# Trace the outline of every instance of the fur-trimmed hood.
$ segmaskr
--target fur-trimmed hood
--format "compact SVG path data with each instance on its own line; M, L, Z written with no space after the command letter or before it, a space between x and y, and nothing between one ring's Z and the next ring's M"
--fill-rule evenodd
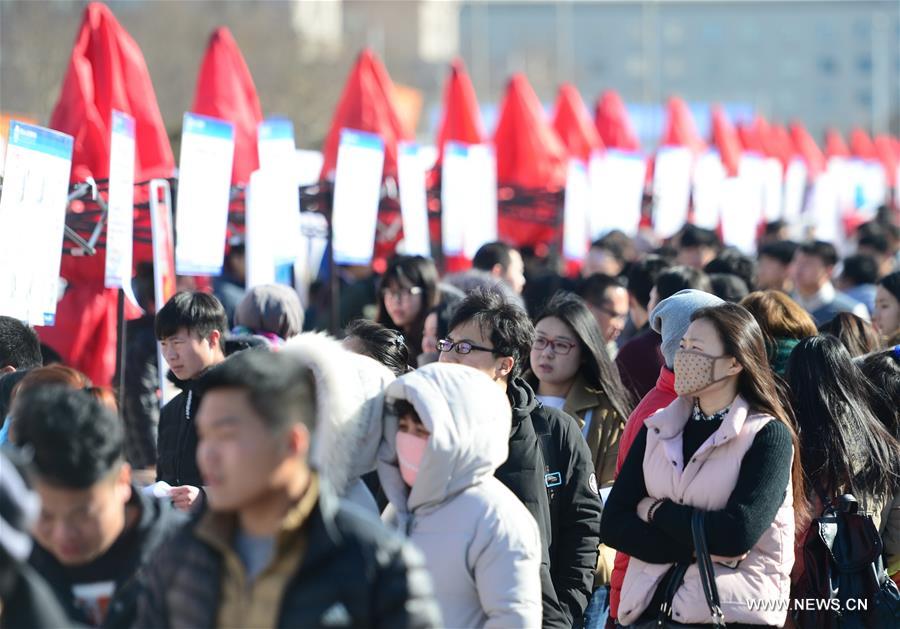
M337 340L323 333L304 333L288 341L280 351L295 357L313 372L316 386L316 419L311 458L311 463L340 495L344 495L350 484L366 473L375 469L376 457L383 430L382 423L385 389L395 378L392 372L371 358L346 351Z

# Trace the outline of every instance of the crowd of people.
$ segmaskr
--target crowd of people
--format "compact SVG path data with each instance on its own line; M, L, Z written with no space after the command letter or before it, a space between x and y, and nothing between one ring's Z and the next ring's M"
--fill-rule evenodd
M243 290L238 250L212 291L182 290L157 309L152 300L152 269L139 268L134 290L147 315L129 324L127 362L116 394L59 361L29 326L0 316L0 627L479 627L822 626L822 612L857 626L900 626L900 293L900 231L896 215L884 210L838 250L829 242L787 240L784 224L767 225L754 258L721 244L715 232L689 225L660 247L613 231L593 243L577 277L564 276L554 263L496 241L480 248L471 270L441 275L432 259L397 254L380 274L353 266L342 270L340 296L313 296L304 309L294 289L279 284ZM157 348L178 393L161 406ZM337 308L344 328L336 337L319 332L325 308ZM824 599L826 610L811 615L798 601Z

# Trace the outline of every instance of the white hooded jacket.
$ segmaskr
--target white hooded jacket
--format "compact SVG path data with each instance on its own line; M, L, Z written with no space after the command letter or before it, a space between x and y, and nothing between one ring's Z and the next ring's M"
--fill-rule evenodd
M324 334L316 333L304 333L289 340L281 351L297 358L313 372L316 386L316 428L310 461L325 481L343 498L368 510L378 517L379 511L373 497L360 477L375 469L377 453L383 429L382 422L385 389L396 378L391 371L371 358L345 350L338 341Z
M384 436L378 456L378 471L382 486L394 509L393 522L424 554L446 627L540 627L542 606L540 576L541 543L536 522L522 503L493 474L507 458L511 420L511 407L502 392L486 375L466 366L434 363L401 377L388 387L384 420ZM431 433L413 487L409 490L399 473L395 443L399 420L390 408L396 400L405 400L413 406L426 429Z

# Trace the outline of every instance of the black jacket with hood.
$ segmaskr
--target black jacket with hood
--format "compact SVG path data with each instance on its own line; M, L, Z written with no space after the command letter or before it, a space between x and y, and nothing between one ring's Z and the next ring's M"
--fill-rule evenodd
M602 510L590 452L576 420L559 410L543 406L530 386L521 377L509 381L507 392L513 412L508 460L496 471L496 477L518 496L537 521L544 545L544 560L542 571L544 627L568 627L579 624L592 592L600 534L600 518Z
M168 500L161 500L143 495L137 487L132 486L132 497L129 504L140 506L140 514L129 542L130 548L120 549L128 559L129 564L116 581L114 594L110 601L102 627L127 629L134 626L137 615L137 603L140 592L139 571L160 550L164 547L179 528L188 521L187 516L174 508ZM28 563L49 585L73 626L77 623L90 626L89 620L77 605L65 569L48 551L36 544Z

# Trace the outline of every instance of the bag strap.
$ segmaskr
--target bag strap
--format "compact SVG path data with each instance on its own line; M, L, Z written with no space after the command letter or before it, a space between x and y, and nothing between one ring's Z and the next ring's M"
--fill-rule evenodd
M689 566L689 563L677 563L671 567L667 573L666 588L663 602L660 607L657 618L658 626L662 627L666 625L667 621L671 619L673 603L676 592L683 582L686 573Z
M721 608L719 596L715 580L715 575L711 558L708 548L705 530L705 512L695 508L692 515L692 532L700 577L705 596L711 613L713 627L726 627L724 614Z

